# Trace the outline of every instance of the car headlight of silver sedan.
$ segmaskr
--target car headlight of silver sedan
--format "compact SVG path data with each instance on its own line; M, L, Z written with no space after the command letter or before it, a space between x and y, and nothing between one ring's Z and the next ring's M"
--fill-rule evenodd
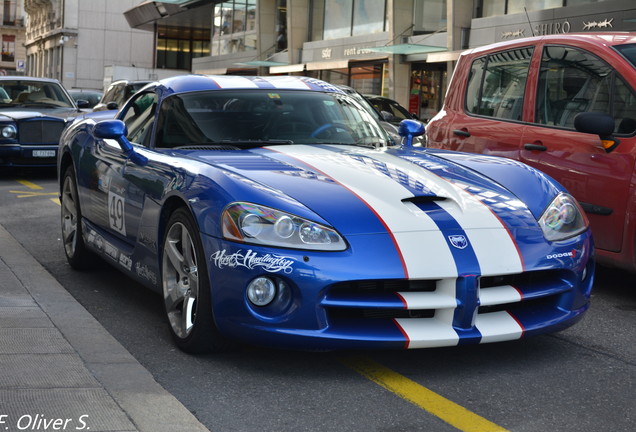
M222 214L222 228L224 238L235 241L271 246L324 251L341 251L346 249L346 244L344 240L334 229L310 220L305 219L298 216L267 207L243 202L239 202L229 205Z
M576 200L570 195L565 193L561 193L554 199L546 209L539 220L539 224L543 231L545 238L549 241L556 241L565 239L572 237L581 233L587 229L589 224L584 212Z

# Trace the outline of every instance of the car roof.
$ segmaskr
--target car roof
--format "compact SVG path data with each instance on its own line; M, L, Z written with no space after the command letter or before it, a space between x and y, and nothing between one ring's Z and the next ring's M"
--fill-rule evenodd
M514 46L532 45L540 41L544 43L580 43L585 45L610 46L633 43L636 43L636 33L632 32L592 32L588 33L580 33L554 34L522 38L490 44L470 49L462 52L462 55L474 54Z
M163 79L158 83L172 93L179 93L192 91L211 90L224 90L228 89L245 90L253 89L274 90L303 90L338 93L345 94L345 92L332 84L314 78L298 76L242 76L222 75L218 76L210 75L180 75L174 77Z
M47 78L37 77L25 76L18 75L14 76L0 76L0 82L3 81L21 81L19 80L30 81L43 82L60 84L59 80L51 78Z

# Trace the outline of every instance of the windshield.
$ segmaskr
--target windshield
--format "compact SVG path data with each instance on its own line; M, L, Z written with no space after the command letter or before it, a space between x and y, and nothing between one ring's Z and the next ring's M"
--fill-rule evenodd
M248 90L196 92L171 96L162 103L158 120L157 147L176 147L215 143L244 144L269 142L273 143L332 144L361 145L373 147L388 145L389 139L386 133L373 117L357 102L345 94L308 91L266 89L248 89Z
M620 53L631 63L633 67L636 67L636 44L626 44L622 45L619 45L612 47Z
M55 107L73 108L74 104L69 98L59 84L51 82L47 82L23 80L4 80L0 82L0 109L4 108L17 106L24 107L36 106Z

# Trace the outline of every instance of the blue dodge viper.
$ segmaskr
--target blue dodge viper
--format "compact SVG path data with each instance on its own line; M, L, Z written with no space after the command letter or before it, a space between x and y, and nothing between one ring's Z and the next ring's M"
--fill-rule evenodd
M134 95L113 118L88 114L68 126L61 137L58 160L64 252L72 268L87 268L96 255L163 296L166 317L177 345L187 353L222 351L237 342L302 349L380 348L421 348L512 340L566 328L579 320L588 307L594 272L593 243L586 218L578 203L559 184L534 169L513 160L412 147L413 138L424 133L424 125L412 119L400 123L401 142L395 142L357 101L333 85L307 77L252 77L187 75L151 83Z

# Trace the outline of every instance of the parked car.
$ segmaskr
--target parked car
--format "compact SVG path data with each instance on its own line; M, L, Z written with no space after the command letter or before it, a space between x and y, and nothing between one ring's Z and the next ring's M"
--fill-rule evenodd
M100 101L94 106L93 111L114 110L118 109L134 94L151 81L149 81L116 80L110 84L104 93Z
M373 115L396 143L401 143L402 139L399 134L399 122L390 122L384 119L389 117L385 114L383 118L382 113L375 108L368 99L356 90L351 87L344 85L335 85L339 88L357 100L367 111ZM420 146L425 146L425 142L424 135L420 136L413 137L413 145Z
M327 83L307 77L285 76L258 77L189 75L171 78L149 85L133 96L111 120L96 121L89 116L70 125L61 138L59 164L62 234L67 261L76 269L91 265L94 253L141 283L161 293L168 322L177 345L186 352L220 351L236 340L263 345L308 349L367 348L416 348L502 341L559 330L577 322L587 308L594 274L593 245L587 222L577 203L559 185L530 167L504 159L424 149L408 145L414 136L424 133L423 123L405 119L399 127L407 142L397 146L368 111L343 91Z
M0 76L0 167L33 167L56 166L56 161L59 138L68 120L79 114L79 109L63 87L57 80L22 76Z
M103 95L103 92L98 90L84 89L68 89L68 92L73 99L77 103L85 100L88 104L82 104L85 106L84 110L91 110L101 99Z
M364 96L374 108L374 109L380 113L383 120L394 124L398 124L405 119L418 119L417 115L408 111L407 109L394 100L383 96L365 94Z
M636 174L636 33L590 33L543 36L509 41L471 50L462 54L453 75L442 111L427 126L427 144L432 147L508 157L524 162L539 169L553 177L569 190L585 210L591 224L599 262L636 272Z

